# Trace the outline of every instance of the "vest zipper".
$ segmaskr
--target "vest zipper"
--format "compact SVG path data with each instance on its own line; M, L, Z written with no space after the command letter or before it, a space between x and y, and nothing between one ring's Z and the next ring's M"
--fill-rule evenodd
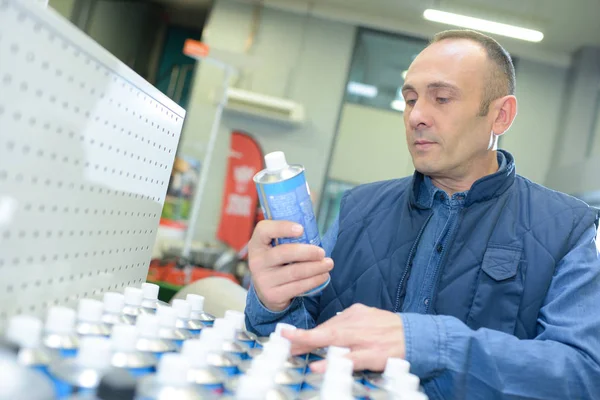
M441 278L445 265L448 253L448 248L452 248L451 247L456 236L456 232L455 225L457 228L460 223L465 210L464 208L460 210L455 223L452 224L449 231L450 235L449 239L444 247L441 257L439 268L436 281L429 304L426 306L425 313L429 315L429 310L432 304L434 304L437 299L437 292Z
M398 312L399 304L402 292L404 291L404 287L406 283L407 277L412 267L412 261L417 247L423 233L427 225L433 214L431 213L421 228L415 241L410 251L405 269L400 281L397 291L396 299L393 311L394 313Z

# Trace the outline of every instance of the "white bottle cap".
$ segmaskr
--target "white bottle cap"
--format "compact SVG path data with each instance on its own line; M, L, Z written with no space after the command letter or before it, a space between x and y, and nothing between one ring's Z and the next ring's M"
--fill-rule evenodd
M137 307L141 306L143 299L143 293L142 289L137 288L133 287L126 287L124 293L124 301L126 305Z
M106 292L103 296L104 311L113 314L117 314L121 313L124 306L124 295L119 293L113 292Z
M193 294L189 294L186 296L186 300L190 303L192 311L197 312L202 312L204 311L203 306L204 308L204 297L200 295Z
M201 340L197 339L189 339L184 342L181 350L181 354L187 359L190 364L192 368L202 368L207 366L207 357L211 350Z
M350 353L350 349L345 347L330 346L327 350L327 356L326 356L328 360L333 357L342 357L349 353Z
M74 332L75 323L76 315L75 311L69 308L57 306L49 308L48 312L45 327L45 331L49 333L62 334L73 334Z
M138 337L138 333L135 326L123 324L118 324L113 327L110 340L113 350L119 352L132 352L136 350L136 345Z
M190 367L188 360L180 354L172 353L167 353L162 356L159 362L157 370L157 378L159 383L166 386L178 387L187 386L188 384L188 379L187 377Z
M220 351L224 339L220 332L212 328L204 328L200 333L200 341L206 345L210 349L214 351Z
M273 380L277 374L283 367L283 365L281 361L272 357L264 356L260 357L255 357L251 362L250 368L246 374L250 375L258 377L256 378Z
M78 321L93 323L101 323L102 317L104 306L103 302L93 299L85 298L80 300L78 304L77 317Z
M85 368L100 369L104 369L110 366L111 358L111 344L109 339L101 337L85 337L81 339L79 350L76 357L76 362Z
M326 399L330 399L332 398L344 400L354 399L352 392L352 387L354 382L352 376L342 375L325 375L322 385L320 389L320 398Z
M159 286L155 284L149 283L145 282L147 283L142 283L141 288L143 292L143 298L149 300L158 300L159 288Z
M298 329L293 325L284 323L277 323L275 329L275 334L280 335L282 330L294 330Z
M233 322L235 326L236 330L244 330L245 328L245 316L243 312L241 312L234 310L227 310L225 313L224 318Z
M334 376L332 375L352 376L353 370L353 363L350 359L343 357L332 357L327 359L327 365L325 375L326 378L329 375Z
M6 339L11 342L18 345L20 347L32 349L39 347L42 330L42 321L35 317L26 315L13 316L9 321L5 334Z
M136 327L139 337L147 338L151 338L151 339L159 337L159 331L160 327L157 315L143 314L137 317L136 323Z
M270 172L277 172L283 169L288 167L288 164L286 160L285 155L282 151L277 151L266 154L264 158L265 158L266 169Z
M241 375L238 381L238 385L236 390L235 399L240 400L262 400L266 398L269 391L273 386L273 382L268 379L261 379L253 375Z
M156 312L156 316L158 317L160 327L172 329L176 327L177 317L177 312L173 308L167 307L159 307Z
M213 329L218 332L222 335L224 341L233 341L236 333L236 329L235 322L222 318L218 318L214 320Z
M190 317L191 311L191 307L190 303L185 300L181 299L176 299L172 301L172 306L175 311L176 311L178 319L189 319Z
M417 391L419 390L420 383L420 379L416 375L410 374L403 374L390 379L389 378L385 388L394 393L399 394L403 394L404 392Z
M291 342L284 338L277 336L271 339L263 345L263 353L272 353L270 352L282 353L289 357L291 349Z
M410 363L404 359L391 357L387 359L387 360L383 376L389 379L393 379L398 376L408 374L410 369Z

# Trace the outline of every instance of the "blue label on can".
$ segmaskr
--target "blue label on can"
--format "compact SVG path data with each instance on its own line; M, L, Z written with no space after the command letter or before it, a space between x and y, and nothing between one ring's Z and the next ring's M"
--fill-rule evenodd
M76 356L77 354L77 350L76 348L74 349L59 349L58 353L61 358L72 358Z
M144 376L151 374L155 372L155 368L152 366L148 367L130 368L127 369L128 371L132 376L136 378Z
M304 226L304 232L302 236L297 238L282 238L277 240L277 244L294 243L305 243L320 246L320 239L316 220L304 173L302 172L292 178L280 182L263 184L257 183L257 189L265 218L273 220L282 220L295 222Z

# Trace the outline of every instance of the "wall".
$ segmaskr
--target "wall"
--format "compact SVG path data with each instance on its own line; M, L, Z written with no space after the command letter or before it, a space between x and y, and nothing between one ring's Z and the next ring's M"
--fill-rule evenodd
M49 0L48 5L60 14L67 19L71 19L72 13L76 0Z
M237 83L241 87L263 93L289 98L305 105L308 120L305 126L294 128L273 124L247 117L225 113L219 131L199 220L196 238L204 240L214 240L220 213L223 187L229 144L229 135L232 130L244 130L256 137L265 153L276 150L283 150L290 161L305 164L307 171L307 178L314 191L319 191L323 185L329 156L334 136L353 46L355 28L351 26L271 9L262 9L253 47L250 54L259 61L259 66L253 71L244 71ZM223 74L216 66L201 62L197 71L180 148L181 153L203 159L215 111L213 94L222 84ZM220 0L215 3L202 39L214 48L239 53L243 52L248 37L252 29L253 5Z
M511 128L501 139L501 147L511 152L516 159L517 173L537 183L546 184L546 178L552 164L554 146L559 132L559 124L563 111L563 101L567 75L567 69L524 59L518 59L516 71L517 84L516 88L518 103L518 114Z
M409 151L406 144L403 117L401 113L383 110L372 107L346 103L343 107L339 130L329 172L330 178L357 184L396 178L412 174L413 167Z

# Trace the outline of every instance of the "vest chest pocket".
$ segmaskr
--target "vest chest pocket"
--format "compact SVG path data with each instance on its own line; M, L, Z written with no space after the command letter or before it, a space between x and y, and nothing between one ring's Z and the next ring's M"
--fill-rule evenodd
M487 248L481 265L472 305L467 320L467 325L473 329L483 327L501 331L513 335L523 291L523 279L526 263L521 261L522 248L492 245Z

